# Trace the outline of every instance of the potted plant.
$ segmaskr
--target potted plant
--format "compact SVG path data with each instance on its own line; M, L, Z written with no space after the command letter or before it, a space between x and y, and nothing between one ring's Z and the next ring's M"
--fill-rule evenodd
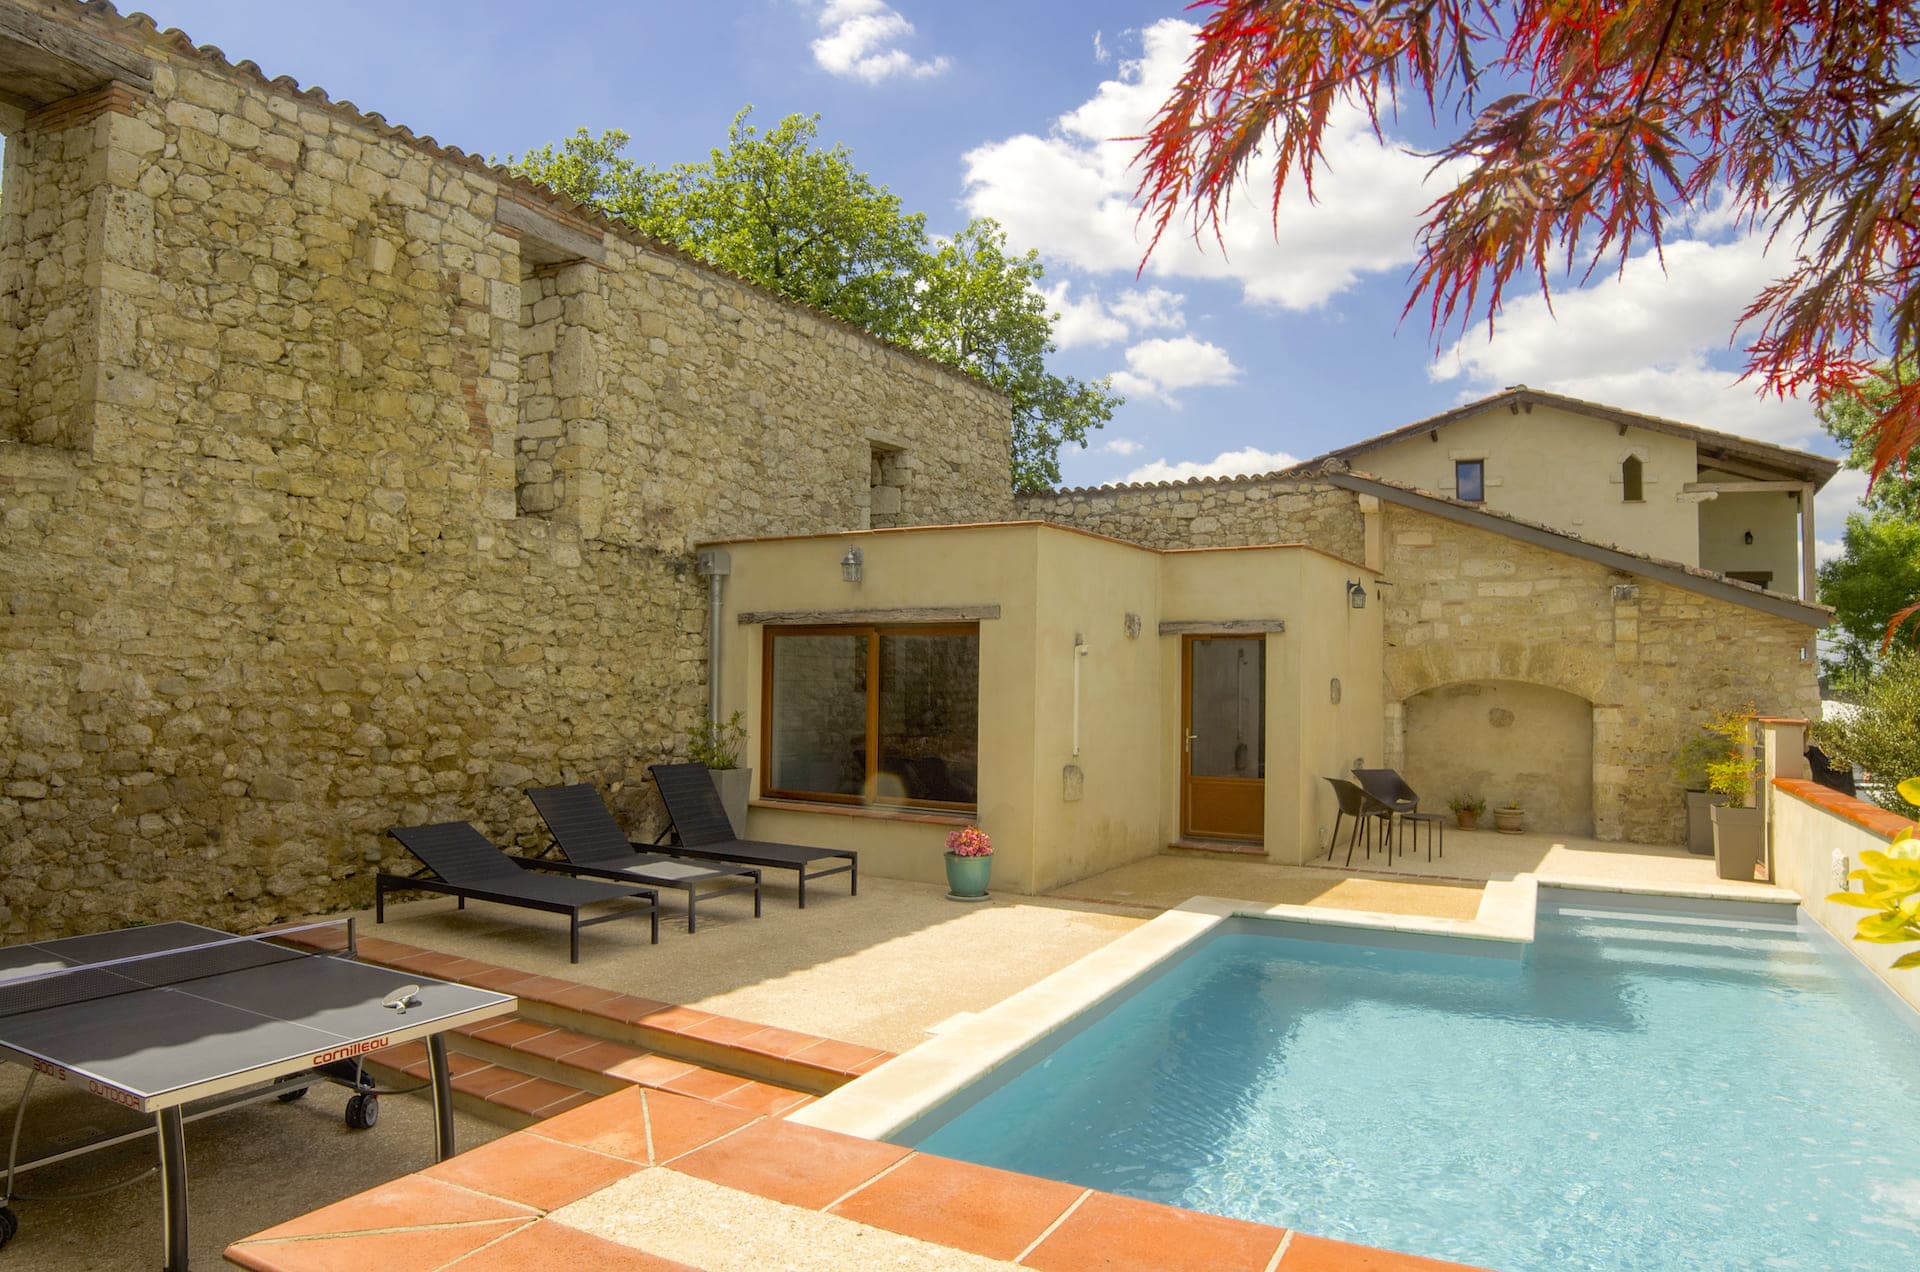
M1506 805L1496 808L1494 813L1496 828L1500 833L1518 834L1523 832L1525 813L1518 800L1510 800Z
M1710 855L1714 852L1710 808L1725 802L1724 797L1710 790L1708 768L1712 764L1738 754L1738 748L1709 726L1702 726L1709 730L1693 737L1676 754L1672 768L1674 778L1682 786L1686 818L1686 846L1689 852L1699 855Z
M1748 881L1766 878L1765 830L1759 809L1753 806L1753 788L1761 762L1747 745L1753 713L1749 711L1723 713L1710 720L1705 728L1725 741L1728 753L1706 765L1709 791L1724 798L1724 803L1710 807L1716 874L1720 879Z
M990 838L984 830L971 825L949 833L946 842L945 864L949 887L949 899L972 901L986 900L993 850Z
M747 807L751 792L752 769L740 765L740 750L746 735L743 712L737 711L724 721L702 720L689 731L689 759L709 769L717 791L737 837L744 838L746 834Z
M1479 797L1465 796L1455 796L1448 801L1448 807L1456 816L1457 824L1460 829L1470 831L1476 828L1477 818L1487 810L1485 800Z

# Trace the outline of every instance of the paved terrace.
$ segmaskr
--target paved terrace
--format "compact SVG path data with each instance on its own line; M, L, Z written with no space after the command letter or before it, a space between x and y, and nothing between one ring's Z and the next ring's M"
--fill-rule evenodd
M687 1006L693 1015L708 1013L896 1052L915 1046L948 1017L989 1007L1193 895L1457 918L1473 916L1486 879L1530 870L1680 883L1709 883L1712 861L1677 852L1535 837L1448 834L1446 860L1396 859L1392 873L1352 871L1183 856L1161 856L1079 882L1050 897L997 896L985 905L950 903L939 888L880 878L865 879L859 899L824 884L806 912L795 908L791 888L769 884L764 919L737 897L703 904L700 933L690 936L669 910L658 947L648 946L644 924L600 925L583 934L583 963L568 965L564 927L541 915L477 905L461 913L445 898L393 906L381 928L363 915L362 938L380 936L465 957ZM320 1092L297 1106L257 1105L191 1127L196 1266L214 1267L225 1245L431 1164L431 1136L423 1100L388 1099L379 1129L350 1133L339 1123L338 1099ZM620 1244L612 1214L641 1205L648 1233L665 1231L689 1216L732 1215L739 1223L769 1221L795 1245L766 1264L809 1268L807 1250L843 1251L844 1215L813 1204L810 1219L787 1214L779 1197L716 1195L725 1185L678 1168L640 1172L593 1183L627 1190L568 1197L563 1224ZM68 1272L151 1263L159 1235L153 1183L90 1199L21 1205L22 1233L3 1256L39 1272ZM26 1180L29 1192L73 1191L150 1166L150 1145L139 1144ZM99 1103L41 1086L30 1126L85 1125ZM482 1189L509 1218L482 1246L526 1225L528 1200L508 1201ZM531 1248L530 1234L472 1253L471 1269ZM458 1119L462 1148L482 1146L502 1131L464 1115ZM430 1183L406 1179L391 1187L475 1189L437 1169ZM1311 1267L1312 1241L1294 1238L1288 1272ZM976 1210L999 1207L997 1185L983 1185L968 1204ZM717 1115L735 1130L756 1124L754 1111L723 1110ZM12 1103L21 1070L0 1071L0 1103ZM725 1267L691 1247L673 1246L680 1260ZM680 1109L671 1092L647 1092L658 1107ZM471 1156L476 1169L499 1157ZM531 1132L551 1139L546 1121Z

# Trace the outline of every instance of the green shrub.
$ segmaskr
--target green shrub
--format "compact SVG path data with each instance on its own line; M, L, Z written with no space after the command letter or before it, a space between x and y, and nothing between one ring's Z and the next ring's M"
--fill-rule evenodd
M1708 736L1696 739L1683 748L1676 762L1676 773L1680 773L1682 761L1692 763L1703 780L1705 789L1724 798L1728 807L1745 808L1751 803L1754 782L1760 769L1760 760L1756 752L1748 749L1755 710L1750 706L1742 710L1720 712L1702 725Z
M739 757L740 748L745 739L744 712L736 711L727 720L718 722L702 720L689 731L689 759L710 769L723 770L741 767Z
M1903 817L1920 817L1920 808L1909 802L1894 785L1903 774L1920 773L1920 652L1911 651L1892 655L1877 670L1852 682L1859 695L1859 709L1846 717L1823 721L1813 726L1811 736L1838 764L1860 766L1871 779L1860 788L1862 796Z

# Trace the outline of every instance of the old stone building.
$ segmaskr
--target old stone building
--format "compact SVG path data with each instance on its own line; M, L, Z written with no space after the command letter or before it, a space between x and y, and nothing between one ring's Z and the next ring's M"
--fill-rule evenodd
M1336 462L1268 477L1015 497L1008 482L1009 404L985 385L660 246L468 156L95 1L0 0L0 127L7 135L0 254L0 930L10 940L163 916L244 925L365 902L392 824L470 818L499 840L534 837L526 784L592 779L645 822L644 764L676 753L709 704L709 609L698 549L728 544L758 572L742 589L801 616L840 608L847 649L915 639L886 614L945 615L942 658L896 645L900 667L945 667L904 707L913 740L897 788L945 810L906 818L762 802L755 823L796 839L858 839L890 873L927 876L947 821L1018 807L1027 881L1043 887L1165 845L1182 724L1174 685L1195 632L1237 633L1231 673L1256 696L1222 761L1267 783L1273 858L1301 860L1331 818L1320 776L1354 757L1403 765L1441 799L1458 785L1527 799L1554 828L1657 843L1677 839L1679 808L1664 777L1673 751L1710 711L1749 702L1777 714L1811 710L1817 607L1678 562L1581 538ZM795 757L796 783L873 803L887 740L837 737L837 753ZM782 618L728 613L729 682L744 699ZM1056 524L977 533L924 527L1019 518ZM759 737L776 724L743 699ZM885 593L895 611L845 606ZM990 545L961 562L944 545ZM1290 544L1268 553L1189 551Z
M521 784L578 777L615 782L677 749L705 703L703 589L690 544L723 533L782 533L1009 513L1007 402L981 384L632 235L463 155L99 4L9 3L0 13L0 98L12 103L0 218L0 858L0 929L13 938L159 915L242 923L362 901L387 825L468 816L503 834L532 826Z

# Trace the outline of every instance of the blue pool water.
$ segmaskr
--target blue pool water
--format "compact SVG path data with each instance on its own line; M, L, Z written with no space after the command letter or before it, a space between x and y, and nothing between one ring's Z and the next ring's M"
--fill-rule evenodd
M1759 906L1695 911L1600 894L1543 893L1536 942L1519 961L1453 953L1471 943L1434 941L1410 950L1357 945L1305 926L1241 921L1228 925L1109 1008L903 1131L899 1139L926 1151L1173 1204L1511 1272L1920 1268L1920 1020L1820 930L1759 916Z

